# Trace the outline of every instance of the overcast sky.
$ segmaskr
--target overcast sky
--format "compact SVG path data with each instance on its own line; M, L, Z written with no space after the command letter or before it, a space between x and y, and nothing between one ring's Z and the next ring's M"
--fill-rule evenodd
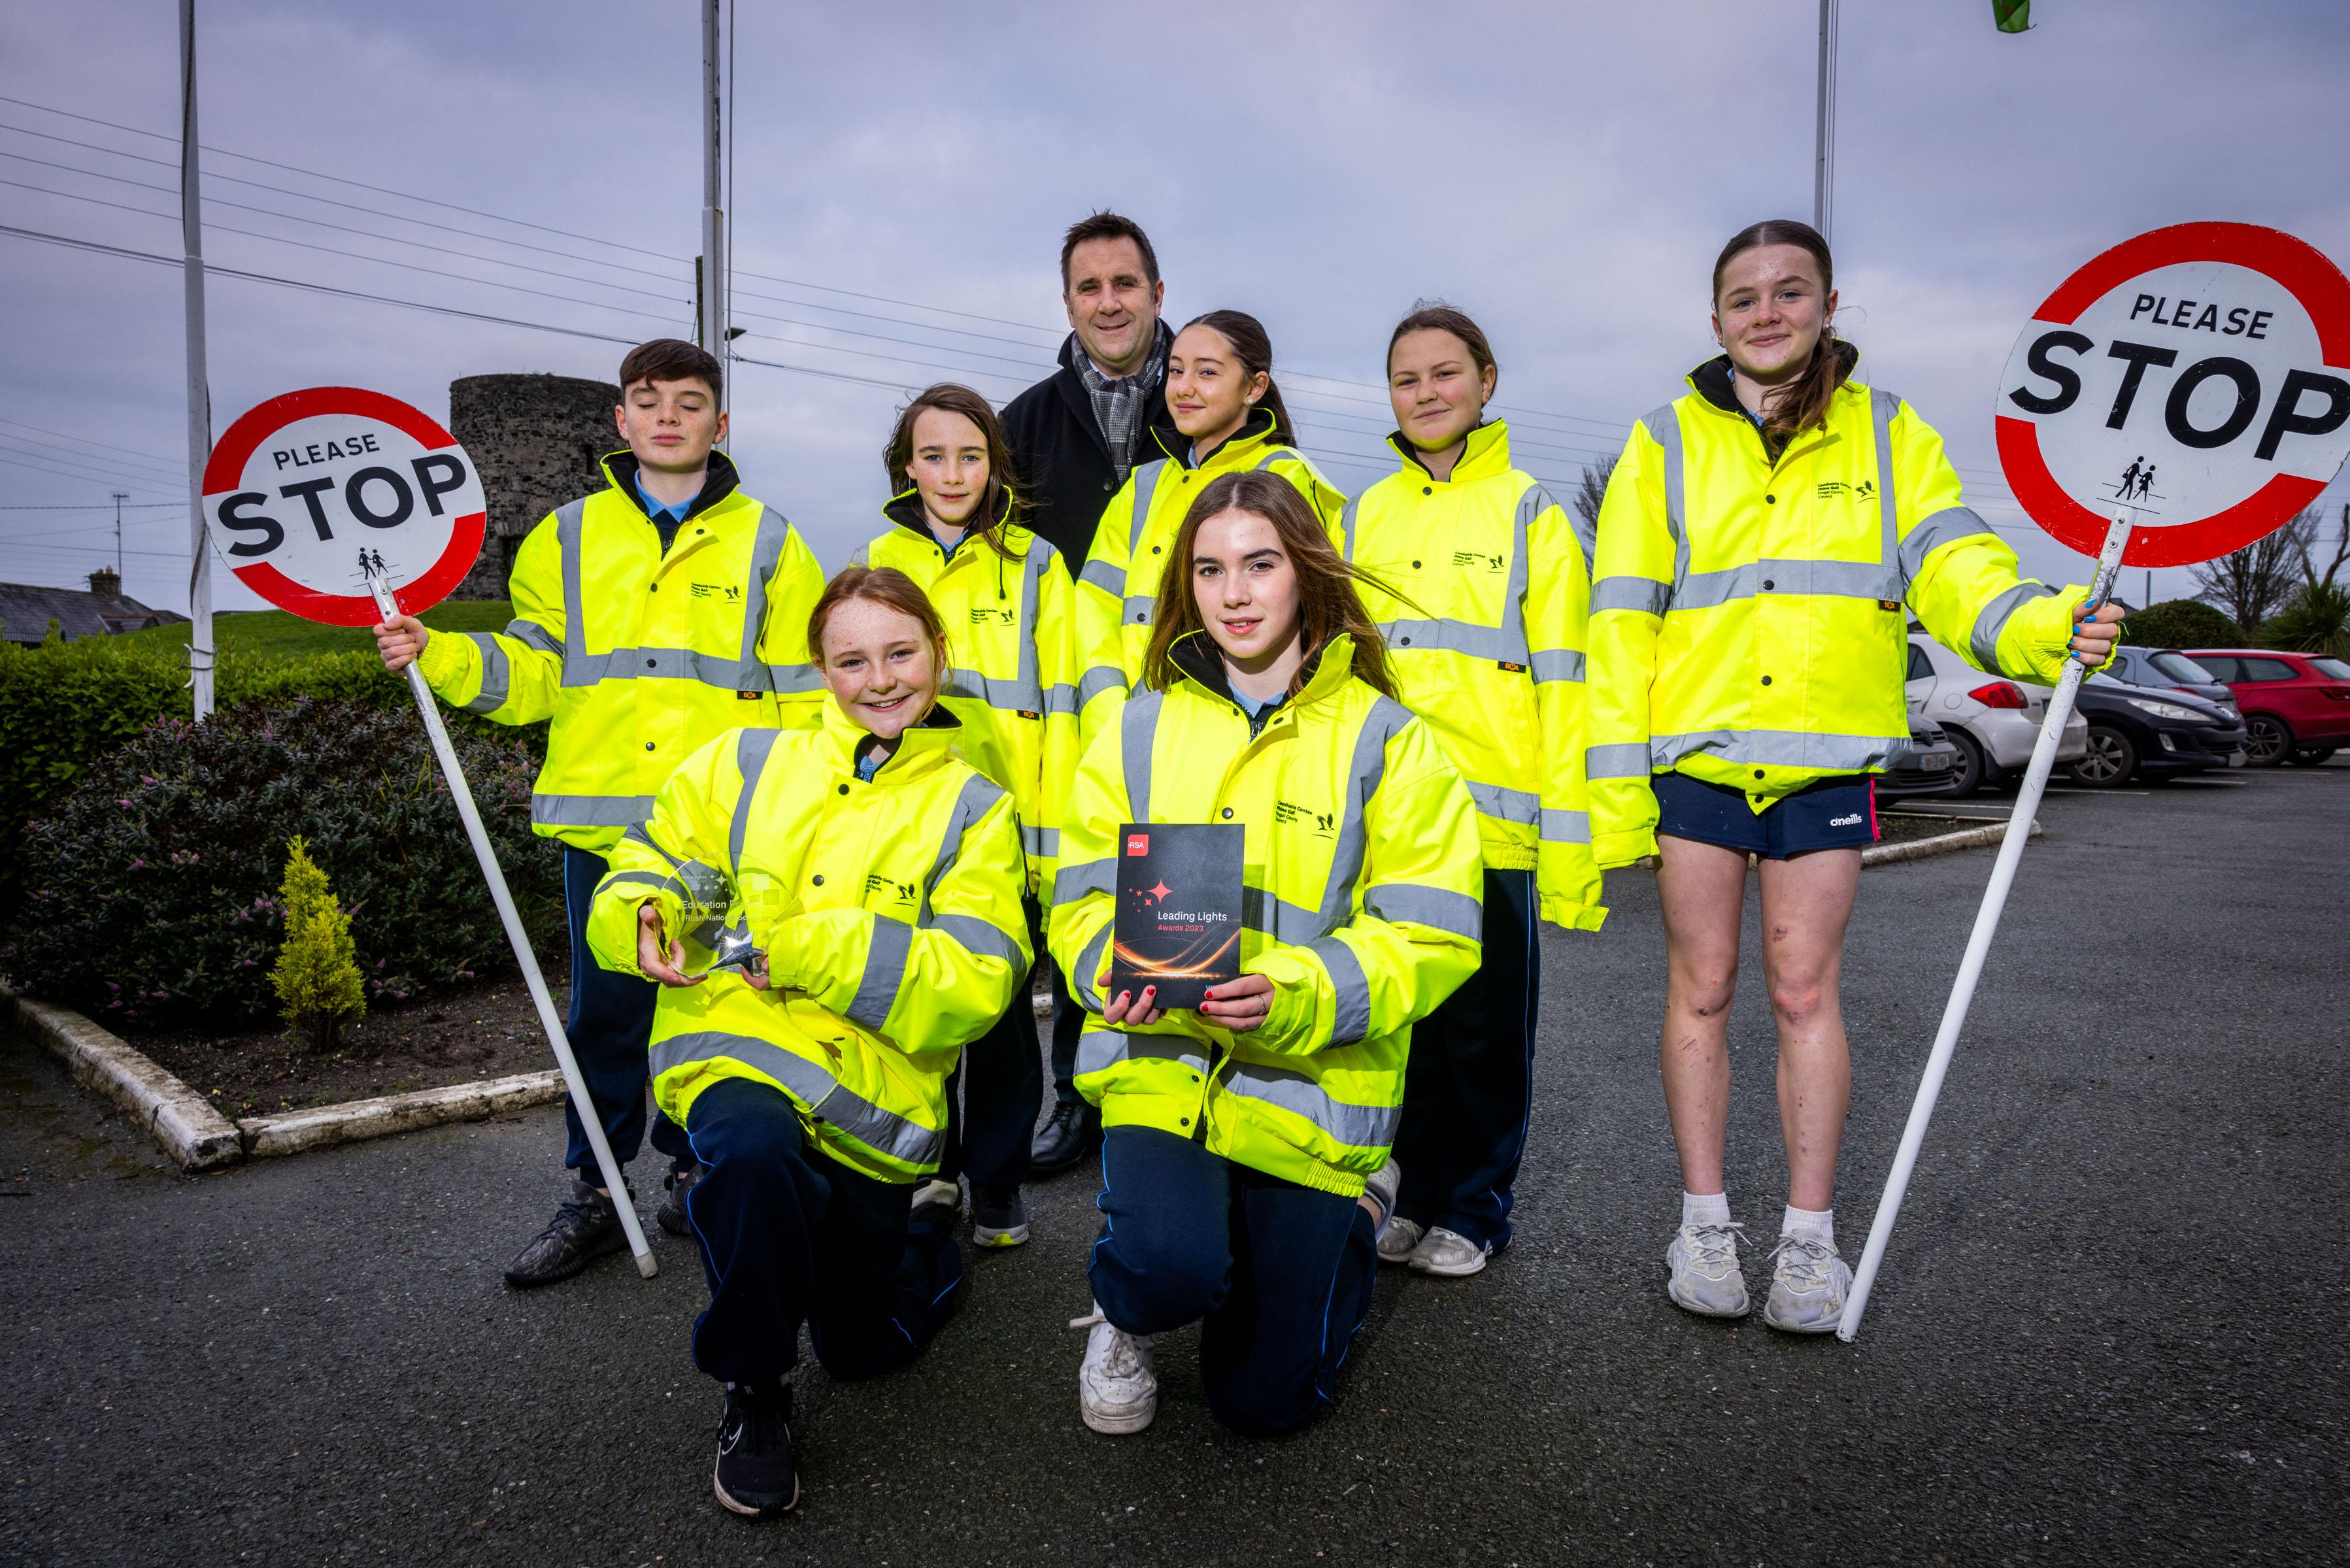
M1477 316L1495 343L1522 467L1565 485L1708 355L1707 269L1723 238L1754 218L1810 213L1817 7L1807 0L1682 0L1667 5L1193 4L1185 6L1050 4L741 6L733 203L739 354L805 368L737 367L733 448L752 493L787 513L832 566L873 529L886 489L878 454L907 388L963 379L1001 402L1045 371L1065 328L1055 264L1061 228L1096 205L1128 212L1155 238L1174 322L1224 306L1261 317L1305 444L1349 493L1388 470L1381 355L1392 322L1420 296L1443 296ZM567 329L576 337L215 276L208 292L215 431L265 397L322 382L376 388L445 418L452 378L506 370L611 378L624 340L688 332L701 201L699 7L683 0L565 4L198 0L209 258L218 265ZM2350 262L2350 25L2338 0L2219 6L2185 0L2041 0L2031 34L1995 33L1988 0L1844 5L1834 223L1845 333L1861 347L1863 379L1900 392L1944 434L1975 504L2017 544L2029 572L2077 581L2086 564L2034 531L1999 482L1991 433L1994 382L2029 311L2080 262L2138 231L2199 218L2268 223ZM186 607L182 286L175 268L0 234L0 578L71 586L114 556L109 493L128 489L127 586L150 604ZM177 28L172 0L83 0L0 10L0 206L9 225L176 257ZM221 607L258 603L216 566ZM2156 574L2156 597L2189 590L2175 570Z

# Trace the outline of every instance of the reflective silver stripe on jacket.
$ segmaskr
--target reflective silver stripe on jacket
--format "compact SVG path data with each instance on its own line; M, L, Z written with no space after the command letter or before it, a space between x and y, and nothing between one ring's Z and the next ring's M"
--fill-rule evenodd
M1457 652L1476 659L1529 665L1531 660L1523 629L1522 616L1513 613L1508 618L1520 624L1497 628L1452 618L1397 618L1382 628L1391 649L1417 652L1437 650Z
M1122 763L1131 815L1128 820L1139 823L1149 821L1152 754L1156 726L1163 706L1164 691L1147 688L1130 697L1120 711Z
M861 1144L906 1165L920 1167L936 1165L942 1143L941 1135L852 1094L824 1066L768 1042L736 1033L705 1031L681 1034L652 1044L650 1065L655 1076L691 1063L723 1058L741 1062L778 1083L818 1121L831 1124Z
M1589 611L1594 615L1607 611L1627 610L1660 617L1673 605L1673 585L1644 577L1618 576L1600 579L1594 585Z
M1412 714L1393 700L1380 695L1366 716L1345 778L1346 798L1320 912L1324 934L1345 923L1351 913L1354 889L1362 874L1367 839L1364 812L1383 782L1387 746L1404 727L1414 721Z
M1980 612L1970 635L1970 647L1979 665L1985 670L2001 670L1996 658L1998 641L2009 619L2024 605L2037 598L2054 597L2057 591L2040 582L2021 582L1991 598ZM2022 672L2022 678L2032 679L2029 670Z
M924 883L918 915L918 923L926 927L932 923L931 898L941 880L954 865L967 830L1005 797L1005 791L976 773L964 782L951 808L939 850Z
M1097 558L1088 561L1078 575L1078 581L1091 586L1114 597L1120 597L1123 594L1123 576L1108 560Z
M1221 1082L1229 1093L1279 1106L1309 1121L1336 1141L1351 1147L1378 1148L1391 1146L1400 1116L1400 1106L1357 1106L1335 1100L1315 1079L1292 1070L1256 1063L1236 1064Z
M534 793L532 799L532 820L536 826L556 827L611 826L623 827L640 822L651 814L656 798L649 795L601 795Z
M1365 912L1389 922L1409 922L1474 941L1482 940L1482 902L1477 898L1447 889L1409 883L1387 883L1367 889L1364 901Z
M560 684L567 688L592 687L606 680L642 679L690 680L728 691L806 691L819 689L820 681L810 664L770 666L755 658L769 577L779 561L789 532L788 520L763 505L754 545L753 576L744 606L744 629L741 655L733 658L691 649L653 647L619 648L594 654L586 651L582 557L585 498L566 504L556 513L562 564L565 622Z
M1503 786L1464 781L1477 810L1484 815L1513 824L1530 825L1537 821L1540 809L1539 796L1535 794Z
M1347 501L1342 508L1340 519L1340 541L1343 558L1350 563L1354 560L1357 540L1356 520L1360 496L1357 496Z
M1890 424L1899 410L1901 400L1898 395L1871 388L1870 396L1875 453L1878 478L1878 498L1881 520L1880 562L1896 582L1896 591L1879 597L1885 599L1898 601L1904 597L1908 576L1900 572L1896 490L1890 443Z
M1081 711L1105 691L1125 691L1127 682L1122 666L1094 666L1086 670L1081 676L1077 687L1077 702Z
M1536 684L1555 681L1580 682L1586 679L1586 655L1582 650L1562 649L1535 650L1531 667Z
M1040 714L1046 711L1047 695L1034 682L1033 675L1014 680L995 679L957 668L941 689L941 695L980 701L992 710L1005 713L1024 712ZM1023 664L1035 663L1034 645L1032 640L1024 645L1026 650Z
M483 667L482 683L476 697L463 705L470 711L488 713L505 704L511 693L511 663L505 649L491 633L465 634L480 651Z
M743 784L731 819L729 834L729 865L739 875L742 865L744 840L753 805L754 796L778 732L768 728L745 728L737 733L736 762Z
M1244 885L1243 890L1243 927L1270 937L1284 945L1306 945L1328 930L1321 910L1290 903L1262 888Z
M1081 951L1076 974L1067 977L1070 993L1085 1010L1099 1015L1104 1007L1095 995L1096 981L1103 974L1103 955L1113 930L1113 920L1107 920Z
M1707 609L1766 594L1856 598L1875 602L1899 600L1903 592L1897 567L1878 564L1817 559L1766 558L1720 571L1691 574L1676 593L1671 607L1688 610Z
M1626 778L1647 778L1652 772L1649 742L1637 742L1593 745L1586 750L1586 777L1590 780Z
M735 671L736 690L776 690L769 670L759 658L759 648L767 606L770 581L782 558L791 526L785 517L763 504L759 504L759 515L754 534L743 615L743 628ZM749 678L754 671L768 679L755 680Z
M1152 625L1157 601L1155 595L1129 595L1123 600L1121 613L1125 623L1140 626Z
M1115 897L1115 861L1111 857L1079 863L1065 863L1057 868L1051 896L1051 902L1056 906L1074 902L1090 893L1097 892Z
M1032 857L1057 857L1058 852L1059 830L1033 824L1022 823L1020 828L1024 851Z
M1367 977L1355 950L1335 932L1305 945L1319 958L1332 982L1334 993L1333 1028L1328 1044L1335 1046L1353 1044L1365 1038L1369 1031L1371 1004Z
M560 658L563 652L562 644L536 622L517 618L510 621L505 628L505 635L540 651Z
M868 949L858 992L842 1016L877 1033L883 1027L904 985L914 929L908 922L874 913Z
M1170 1033L1130 1033L1110 1029L1090 1029L1080 1033L1074 1075L1082 1076L1107 1070L1120 1063L1137 1058L1176 1062L1204 1076L1209 1068L1201 1043L1188 1036Z
M1685 508L1685 450L1676 405L1669 403L1643 417L1640 421L1661 449L1665 491L1666 525L1675 546L1675 585L1687 576L1690 561Z
M1703 753L1744 765L1800 767L1845 772L1873 770L1910 743L1908 735L1871 736L1771 730L1716 731L1652 736L1648 747L1652 765L1658 771L1667 770L1689 756Z
M561 558L565 622L560 683L566 688L592 685L601 676L587 673L582 589L581 554L586 499L581 497L556 510L557 537Z
M1542 810L1540 836L1543 842L1584 845L1592 843L1588 813L1581 811L1545 807Z
M1898 554L1904 584L1913 582L1922 572L1928 556L1944 545L1976 536L1996 536L1986 522L1970 507L1961 505L1943 509L1919 521L1899 543Z
M1169 460L1161 457L1134 468L1131 478L1135 487L1134 502L1129 523L1128 569L1132 569L1148 521L1154 489ZM1123 586L1121 582L1111 585L1107 590L1115 594L1122 593Z

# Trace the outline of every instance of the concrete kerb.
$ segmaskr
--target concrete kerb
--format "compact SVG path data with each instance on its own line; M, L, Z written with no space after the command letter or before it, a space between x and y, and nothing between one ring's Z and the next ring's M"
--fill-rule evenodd
M1922 839L1875 845L1862 850L1863 867L1918 859L1973 848L1997 845L2003 841L2010 824L2002 821ZM2034 837L2043 836L2043 830L2035 818L2028 835Z
M135 1116L169 1157L186 1171L203 1170L458 1121L473 1120L561 1100L566 1093L560 1071L549 1069L236 1121L223 1115L209 1100L119 1037L75 1012L0 989L0 1007L12 1013L16 1023L66 1064L75 1078Z

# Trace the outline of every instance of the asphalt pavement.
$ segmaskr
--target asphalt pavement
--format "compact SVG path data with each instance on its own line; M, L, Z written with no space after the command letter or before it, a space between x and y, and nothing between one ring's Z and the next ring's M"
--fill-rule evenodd
M685 1353L704 1283L690 1248L662 1237L652 1282L616 1256L568 1284L517 1294L498 1272L558 1197L559 1116L551 1109L189 1179L161 1168L152 1148L23 1040L0 1040L0 1304L14 1348L0 1406L0 1561L17 1563L977 1564L2303 1563L2347 1560L2344 1220L2350 1211L2344 1060L2350 764L2048 799L1858 1344L1696 1320L1666 1303L1661 1262L1679 1193L1654 1061L1664 962L1651 877L1612 876L1606 932L1547 937L1537 1096L1514 1243L1482 1277L1451 1282L1387 1273L1333 1407L1305 1432L1271 1442L1230 1437L1204 1411L1190 1331L1162 1340L1159 1420L1144 1435L1105 1439L1080 1425L1075 1395L1095 1187L1085 1170L1033 1187L1034 1242L972 1260L965 1309L919 1364L874 1384L837 1386L803 1363L800 1516L749 1524L717 1508L708 1487L717 1400ZM1856 1079L1837 1235L1856 1261L1991 857L1976 851L1866 873L1844 975ZM1785 1189L1750 909L1749 977L1732 1017L1731 1204L1767 1247Z

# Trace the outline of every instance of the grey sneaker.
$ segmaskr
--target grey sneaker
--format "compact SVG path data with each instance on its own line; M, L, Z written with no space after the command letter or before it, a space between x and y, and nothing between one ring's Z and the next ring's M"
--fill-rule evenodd
M1851 1271L1829 1243L1809 1236L1783 1236L1771 1255L1776 1263L1762 1318L1764 1324L1787 1333L1815 1334L1833 1332L1839 1324L1853 1278Z
M1019 1187L986 1187L974 1184L972 1190L972 1241L977 1247L995 1249L1016 1247L1025 1243L1031 1236L1028 1217Z
M1466 1277L1482 1271L1492 1251L1491 1243L1482 1244L1443 1226L1430 1228L1409 1256L1409 1266L1415 1272L1443 1277Z
M1375 1231L1375 1239L1384 1234L1392 1220L1397 1195L1400 1188L1401 1173L1399 1165L1391 1155L1379 1168L1366 1179L1365 1195L1378 1206L1379 1215Z
M1407 1264L1422 1238L1422 1227L1417 1222L1392 1215L1378 1233L1378 1254L1380 1262L1394 1264Z
M1677 1232L1665 1253L1669 1274L1668 1294L1674 1304L1699 1315L1731 1318L1746 1316L1752 1306L1738 1259L1737 1243L1744 1226L1733 1222L1724 1225L1683 1225Z
M1071 1320L1071 1328L1087 1327L1090 1336L1080 1371L1081 1417L1090 1429L1107 1435L1124 1435L1143 1430L1154 1419L1157 1388L1150 1336L1128 1334L1107 1322L1097 1303L1088 1316Z
M596 1258L626 1248L627 1242L612 1199L584 1180L574 1179L572 1198L560 1204L553 1220L508 1263L504 1277L510 1287L528 1288L553 1282L575 1275Z

